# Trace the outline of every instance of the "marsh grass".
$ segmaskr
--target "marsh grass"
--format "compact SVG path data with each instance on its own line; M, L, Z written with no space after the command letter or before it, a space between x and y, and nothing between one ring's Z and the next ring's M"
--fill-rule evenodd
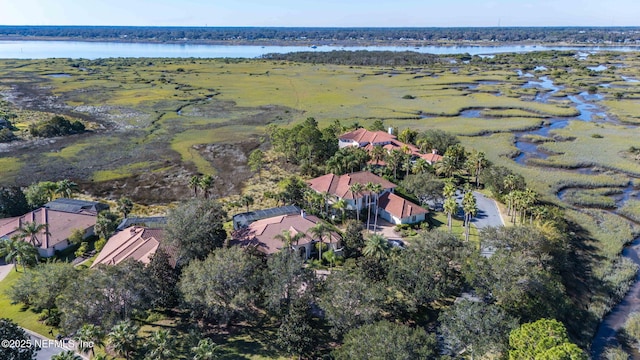
M572 141L554 142L548 142L541 146L550 152L558 154L536 162L540 165L565 168L573 168L597 166L607 169L616 170L636 176L640 176L640 164L624 156L627 150L638 143L633 136L629 136L629 130L625 127L608 124L599 124L572 120L566 128L552 131L556 136L576 138Z
M632 219L637 222L640 222L640 200L634 199L628 199L624 204L619 210L620 213Z
M611 197L611 195L616 195L622 193L622 189L601 188L603 189L570 189L566 191L562 199L572 205L582 207L612 209L616 207L616 200Z

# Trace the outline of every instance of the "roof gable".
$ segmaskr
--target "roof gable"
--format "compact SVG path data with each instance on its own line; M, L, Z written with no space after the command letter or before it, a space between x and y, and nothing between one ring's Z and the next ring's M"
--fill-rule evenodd
M298 244L308 244L315 240L310 229L322 220L314 216L297 214L295 215L285 215L259 220L250 224L246 232L241 232L240 238L235 238L233 242L245 246L250 245L254 245L261 251L268 254L272 254L280 250L284 245L282 241L276 238L276 236L288 231L292 237L299 233L306 234L298 242ZM335 233L331 233L332 242L336 242L340 240L339 234Z
M331 173L317 178L312 179L307 182L311 188L320 193L326 192L337 197L345 199L355 199L354 195L350 190L351 185L358 183L365 185L370 182L375 184L379 184L386 190L394 188L398 186L387 180L368 171L363 171L359 172L351 173L339 176ZM366 191L361 194L361 197L370 193Z
M420 206L399 196L392 193L384 193L379 199L378 206L394 216L401 219L409 217L427 213L428 211Z
M360 128L344 134L339 136L339 140L344 141L354 141L360 144L361 147L369 143L374 144L378 144L387 143L392 141L396 139L396 136L383 131L370 131L364 128Z
M161 229L150 229L142 227L132 226L116 233L110 238L91 266L92 268L100 264L111 265L116 265L128 259L132 259L147 264L150 262L151 258L160 246L165 231Z

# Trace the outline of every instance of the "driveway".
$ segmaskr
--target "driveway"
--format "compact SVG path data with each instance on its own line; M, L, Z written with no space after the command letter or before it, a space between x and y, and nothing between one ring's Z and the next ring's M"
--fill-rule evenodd
M377 227L374 230L374 224L371 224L370 227L371 232L377 231L376 232L384 237L388 240L402 240L401 236L394 230L396 225L386 221L378 216Z
M41 335L31 331L23 328L31 338L32 342L36 343L41 345L41 349L36 353L36 360L49 360L55 355L69 350L74 351L75 349L71 346L73 342L54 341Z
M492 227L505 226L495 200L488 198L481 193L474 191L473 194L476 199L476 203L478 211L476 215L471 222L479 229L487 227ZM456 194L456 200L460 206L459 215L463 219L464 215L462 208L462 203L463 195L459 190Z
M2 281L13 269L13 265L11 264L5 264L5 263L4 259L0 258L0 281Z
M476 200L478 211L477 215L473 218L471 222L479 228L504 226L504 223L495 200L488 198L481 193L473 191L473 193L476 198Z

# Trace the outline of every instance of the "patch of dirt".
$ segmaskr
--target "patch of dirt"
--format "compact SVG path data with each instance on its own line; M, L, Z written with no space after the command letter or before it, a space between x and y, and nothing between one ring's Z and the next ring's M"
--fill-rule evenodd
M201 156L211 162L214 167L218 172L214 184L213 193L218 196L226 196L240 193L244 182L253 175L247 164L248 157L251 152L261 145L256 139L249 140L237 143L227 143L200 145L193 146Z

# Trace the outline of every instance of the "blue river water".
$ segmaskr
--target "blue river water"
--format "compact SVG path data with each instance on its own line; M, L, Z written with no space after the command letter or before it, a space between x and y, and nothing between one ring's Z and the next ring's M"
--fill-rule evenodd
M510 52L526 52L552 50L580 50L585 52L606 50L619 51L635 51L640 49L636 47L572 47L521 45L487 46L433 46L415 47L389 46L363 46L353 47L331 46L270 46L248 45L209 45L187 44L144 43L102 42L62 41L0 41L0 58L5 59L83 58L88 59L126 57L156 58L161 57L192 58L256 58L269 53L284 53L304 51L363 50L408 51L436 54L456 54L467 53L471 55L485 55Z

